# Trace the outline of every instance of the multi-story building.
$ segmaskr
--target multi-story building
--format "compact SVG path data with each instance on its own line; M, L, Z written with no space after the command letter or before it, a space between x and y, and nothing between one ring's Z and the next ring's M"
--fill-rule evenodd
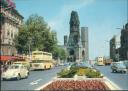
M116 36L118 35L114 35L110 41L110 58L114 60L112 61L119 61L120 59L120 54L119 56L120 52L120 35Z
M121 29L121 38L120 36L121 41L121 45L120 52L121 50L120 55L121 60L128 60L128 23L124 26L126 27L123 27L122 31Z
M19 14L19 13L16 9L11 6L13 4L14 6L14 3L10 0L2 0L0 1L1 3L0 8L1 6L1 13L0 11L1 16L0 20L1 24L1 30L0 28L1 37L1 41L0 39L1 45L1 49L0 51L1 55L10 55L8 56L12 55L16 55L17 53L17 51L15 47L13 46L15 45L13 39L14 41L15 35L19 34L18 33L18 30L21 25L23 20L23 16Z

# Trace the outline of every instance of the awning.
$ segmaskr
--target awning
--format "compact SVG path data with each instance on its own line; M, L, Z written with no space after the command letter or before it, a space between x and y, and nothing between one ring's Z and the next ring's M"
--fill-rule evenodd
M12 61L17 60L24 60L23 57L17 56L0 56L0 61L5 61L14 60Z
M0 61L6 61L11 60L11 56L0 56Z

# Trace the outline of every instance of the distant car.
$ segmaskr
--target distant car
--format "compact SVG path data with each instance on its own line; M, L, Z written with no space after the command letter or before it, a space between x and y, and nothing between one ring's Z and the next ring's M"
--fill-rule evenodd
M128 69L128 60L124 60L123 62L127 69Z
M58 65L63 66L64 66L64 63L61 63Z
M84 67L93 68L93 66L86 62L87 63L83 62L77 65L80 67Z
M126 67L123 62L112 62L111 66L112 72L119 72L126 73L127 71Z
M92 68L94 67L87 62L81 62L79 63L74 63L69 66L72 67L85 67Z
M22 78L27 78L29 74L29 72L27 68L23 65L18 65L14 64L10 66L7 70L8 71L3 72L2 75L2 80L16 79L19 80Z
M69 63L64 63L64 66L69 66Z

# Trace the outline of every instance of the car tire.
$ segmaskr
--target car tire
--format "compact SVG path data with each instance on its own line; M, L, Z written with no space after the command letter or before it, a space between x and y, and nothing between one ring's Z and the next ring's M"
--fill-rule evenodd
M22 79L21 78L20 74L18 74L17 79L18 80Z
M124 75L126 72L127 71L123 71Z
M28 71L25 78L28 78L29 74L29 73Z

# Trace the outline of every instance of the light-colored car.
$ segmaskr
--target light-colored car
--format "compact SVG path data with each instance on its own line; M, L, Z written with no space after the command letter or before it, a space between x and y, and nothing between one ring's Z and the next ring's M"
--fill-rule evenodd
M111 66L112 72L119 72L126 73L127 71L126 67L123 62L112 62Z
M27 68L23 65L18 65L20 64L16 65L18 64L14 64L10 66L7 70L8 71L3 72L2 75L2 80L16 79L19 80L22 78L27 78L29 74L29 72Z
M128 60L124 60L123 62L127 69L128 69Z

